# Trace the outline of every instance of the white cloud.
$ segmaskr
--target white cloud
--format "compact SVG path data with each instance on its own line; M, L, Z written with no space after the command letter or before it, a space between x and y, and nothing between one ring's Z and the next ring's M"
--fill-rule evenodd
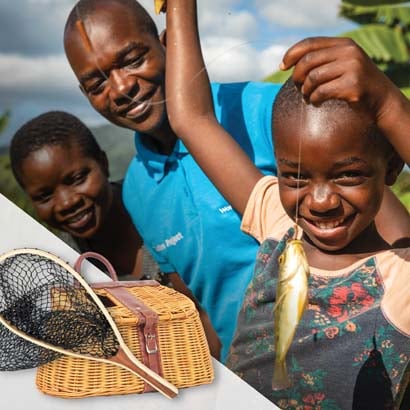
M294 0L291 2L285 2L281 0L255 0L256 9L270 22L286 27L311 28L322 27L330 27L341 21L337 17L340 0Z
M249 12L244 10L236 13L227 13L226 11L223 13L212 13L206 9L204 13L199 15L199 23L200 33L203 35L211 34L215 36L220 35L224 37L228 36L233 37L252 39L256 38L258 33L258 23L254 15Z
M217 37L207 37L203 42L203 52L205 61L211 81L227 82L252 80L257 82L278 69L278 66L288 45L282 45L278 44L262 49L255 49L252 43L228 37L223 38Z
M30 92L36 92L47 93L48 89L52 89L54 93L71 91L76 88L77 83L75 78L64 55L55 55L44 57L33 57L14 54L0 54L0 87L3 91L12 90L16 91L21 90L28 94Z
M273 45L265 49L260 52L260 64L261 76L263 79L274 72L279 70L279 65L286 51L291 44L276 44L278 45Z
M241 41L236 38L207 37L203 41L203 52L205 61L211 80L216 81L240 81L259 78L259 68L255 61L257 61L257 53L246 41Z

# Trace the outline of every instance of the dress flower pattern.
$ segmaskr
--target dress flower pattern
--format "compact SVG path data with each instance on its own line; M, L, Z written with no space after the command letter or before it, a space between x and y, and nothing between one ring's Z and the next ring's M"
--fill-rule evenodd
M403 335L387 321L380 306L384 293L383 282L378 272L376 259L371 257L349 272L338 275L311 275L309 281L309 302L287 357L288 372L292 379L291 388L272 392L271 386L274 358L274 314L278 268L277 258L283 250L287 239L294 233L290 230L280 243L267 239L259 249L253 278L248 288L238 320L238 327L226 365L282 409L299 410L342 410L349 409L380 410L395 409L405 387L404 379L410 378L410 343L408 335Z

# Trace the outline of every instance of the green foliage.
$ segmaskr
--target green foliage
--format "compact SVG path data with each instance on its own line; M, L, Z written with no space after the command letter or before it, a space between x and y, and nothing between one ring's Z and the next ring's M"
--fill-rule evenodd
M6 127L7 126L10 114L10 113L11 112L7 111L1 115L0 118L0 135L3 132Z
M340 15L360 24L361 28L342 34L351 38L357 42L373 60L400 89L409 97L410 81L410 2L395 0L391 1L363 0L351 0L347 1L343 0L340 9Z
M409 1L394 0L390 1L384 0L342 0L340 8L340 15L362 25L357 29L341 34L344 37L350 37L358 43L386 75L401 89L406 96L410 96L410 5ZM282 83L289 77L289 73L276 72L266 78L265 81L277 82Z
M368 24L356 30L347 32L341 35L351 38L364 49L365 52L377 63L387 63L391 62L398 63L407 63L409 60L409 55L406 42L402 30L398 27L391 28L380 24Z
M403 171L399 176L396 182L392 188L393 190L400 199L405 206L410 212L410 171Z
M22 209L30 215L34 216L33 208L29 200L15 180L11 170L9 157L7 152L3 152L0 156L0 193L2 194L15 203Z
M367 1L363 0L359 1L351 1L342 1L340 12L341 15L359 24L369 24L374 22L390 26L395 26L399 21L401 25L408 28L410 25L410 9L405 6L400 6L396 5L406 3L406 1L393 1L387 2L385 1L380 4L376 1Z
M407 98L410 98L410 87L404 87L406 88L401 88L401 91L405 94Z
M293 69L289 69L291 70L283 71L279 71L275 72L264 79L263 81L281 84L285 82L291 75L293 71Z
M401 4L408 3L409 0L351 0L345 1L347 0L342 0L342 3L349 3L353 5L366 6L372 7L373 6L386 6L397 5Z

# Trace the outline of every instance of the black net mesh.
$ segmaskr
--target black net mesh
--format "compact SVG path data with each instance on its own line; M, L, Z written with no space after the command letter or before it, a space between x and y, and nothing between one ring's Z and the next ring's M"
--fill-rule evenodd
M109 358L117 353L119 346L113 330L95 302L91 299L85 290L70 272L52 260L35 254L26 254L22 253L5 259L0 264L0 315L14 327L37 340L77 353L99 358ZM53 360L60 355L56 352L43 348L16 335L0 324L0 370L15 370L35 367Z

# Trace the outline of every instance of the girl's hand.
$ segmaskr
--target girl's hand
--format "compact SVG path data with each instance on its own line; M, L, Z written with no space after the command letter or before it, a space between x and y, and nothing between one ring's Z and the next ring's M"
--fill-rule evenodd
M316 105L328 99L342 99L351 103L364 102L378 118L381 113L386 98L395 86L378 68L368 56L353 40L345 38L317 37L305 39L292 46L286 53L279 68L286 70L294 66L293 78L294 82L299 85L306 100Z
M300 86L305 99L312 104L318 104L328 99L341 99L353 104L357 103L364 104L364 108L370 112L379 128L387 137L404 160L409 164L410 158L410 146L409 142L410 128L410 102L399 89L374 63L370 58L353 40L345 38L317 37L303 40L291 47L286 53L280 66L284 70L294 67L293 78L295 83Z

